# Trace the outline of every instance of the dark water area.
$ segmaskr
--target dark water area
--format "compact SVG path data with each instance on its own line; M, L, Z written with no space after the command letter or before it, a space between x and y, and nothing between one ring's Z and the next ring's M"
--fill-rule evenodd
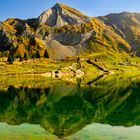
M37 140L41 139L45 140L58 139L70 139L83 140L89 139L94 140L111 139L115 140L124 139L140 139L140 76L133 76L115 75L103 76L103 75L92 78L86 79L76 79L76 82L71 82L53 79L31 77L25 77L22 81L20 77L2 78L1 77L0 84L0 139L4 140L9 139L26 139Z

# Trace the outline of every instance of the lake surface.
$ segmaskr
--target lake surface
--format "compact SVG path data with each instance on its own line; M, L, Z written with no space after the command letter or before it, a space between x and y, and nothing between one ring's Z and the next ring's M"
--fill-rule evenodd
M117 75L103 75L87 77L84 77L80 79L65 79L65 81L58 79L50 79L43 77L24 76L24 77L19 76L1 77L0 80L0 140L55 140L59 139L68 140L127 140L125 139L134 140L140 140L140 75L130 75L128 76L120 74Z

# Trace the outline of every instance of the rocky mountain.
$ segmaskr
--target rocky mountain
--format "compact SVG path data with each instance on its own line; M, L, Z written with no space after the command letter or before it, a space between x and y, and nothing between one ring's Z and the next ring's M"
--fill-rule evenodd
M10 18L5 21L0 23L0 52L1 50L0 56L5 56L12 55L15 57L24 57L25 52L30 58L35 58L39 54L40 58L47 52L49 58L61 60L80 55L84 55L83 56L97 52L100 52L113 55L119 53L124 52L129 53L131 50L131 46L123 35L119 33L111 27L103 20L107 24L105 24L97 18L93 18L85 15L75 9L72 8L60 3L58 3L48 10L44 12L37 18L25 20L17 19ZM103 17L99 19L104 19Z
M45 24L50 26L51 27L55 26L57 27L61 27L68 24L73 24L71 25L77 24L86 23L90 22L90 18L87 16L83 14L75 9L69 7L63 4L59 3L58 3L53 6L53 7L48 10L44 12L38 17L39 25Z
M119 34L121 36L131 45L132 49L133 52L140 56L140 48L139 50L140 46L140 13L134 13L122 12L124 13L114 14L110 14L106 16L102 17L99 17L99 19L100 19L107 25L111 26L115 32Z

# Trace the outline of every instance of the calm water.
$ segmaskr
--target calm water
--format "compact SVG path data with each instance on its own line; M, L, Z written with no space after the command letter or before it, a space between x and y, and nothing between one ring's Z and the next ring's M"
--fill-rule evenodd
M57 79L51 79L36 77L0 77L0 140L55 140L59 139L70 140L127 140L125 139L134 140L140 140L140 76L109 75L103 75L101 76L94 76L89 78L75 79L68 79L74 82L68 82Z

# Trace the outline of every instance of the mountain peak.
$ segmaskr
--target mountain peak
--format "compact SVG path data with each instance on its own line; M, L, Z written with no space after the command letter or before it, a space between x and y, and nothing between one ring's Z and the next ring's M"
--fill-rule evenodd
M65 7L64 4L60 3L56 3L52 8L54 8L58 11L62 11L63 7Z
M54 6L41 14L38 19L39 19L39 24L44 24L48 25L52 27L54 26L59 27L63 26L67 24L79 24L83 23L90 22L90 18L79 11L64 4L60 3L56 3Z
M60 7L64 5L65 4L59 2L55 4L54 7L56 6L60 6Z

